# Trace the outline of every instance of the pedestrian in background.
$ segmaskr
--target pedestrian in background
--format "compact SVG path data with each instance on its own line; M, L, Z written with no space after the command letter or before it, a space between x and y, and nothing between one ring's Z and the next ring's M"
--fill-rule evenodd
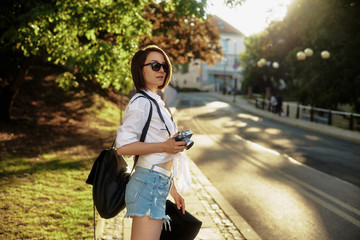
M277 101L275 96L271 96L270 101L270 108L271 112L275 113L276 111Z
M228 85L227 88L227 92L230 96L232 92L232 87Z
M277 103L276 108L276 114L277 112L280 116L282 112L282 107L283 101L281 95L277 95L276 99Z

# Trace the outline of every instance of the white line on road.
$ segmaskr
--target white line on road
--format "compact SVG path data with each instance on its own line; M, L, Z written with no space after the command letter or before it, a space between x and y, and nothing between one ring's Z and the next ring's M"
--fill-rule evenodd
M281 174L285 177L298 184L314 192L351 212L360 216L360 211L357 209L345 203L322 191L284 172L280 170L272 168L271 166L265 163L256 161L257 166L262 165L261 167L265 169L271 168L274 172L275 171ZM306 191L304 191L300 188L297 189L305 195L329 210L341 217L349 221L359 227L360 227L360 221L356 219L344 212L337 208L336 208L310 193ZM298 165L306 166L285 154L280 154L280 153L245 139L237 135L236 136L238 139L247 143L253 146L257 149L260 149L273 154L277 156L282 155L292 162L296 161Z

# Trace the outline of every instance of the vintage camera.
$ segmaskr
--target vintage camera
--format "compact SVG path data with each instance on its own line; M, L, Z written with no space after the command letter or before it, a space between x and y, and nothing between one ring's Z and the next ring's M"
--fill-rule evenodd
M190 139L193 134L192 131L188 130L185 131L177 133L179 134L174 138L176 142L177 141L182 141L186 142L186 150L190 149L193 145L195 143L191 140Z

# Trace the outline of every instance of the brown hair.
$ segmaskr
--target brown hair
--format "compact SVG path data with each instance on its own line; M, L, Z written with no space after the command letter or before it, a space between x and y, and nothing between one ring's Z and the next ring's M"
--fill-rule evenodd
M162 49L155 45L150 45L136 52L132 59L131 65L131 69L132 77L136 90L138 91L146 88L146 86L143 74L143 68L147 57L150 52L158 52L162 54L163 55L166 62L169 67L169 69L166 73L166 75L164 81L162 85L158 87L159 90L163 89L169 84L172 73L172 67L169 59L165 52Z

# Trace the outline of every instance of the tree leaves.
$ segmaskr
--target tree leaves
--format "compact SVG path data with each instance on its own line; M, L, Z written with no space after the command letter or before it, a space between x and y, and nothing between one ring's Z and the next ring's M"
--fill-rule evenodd
M315 103L316 107L337 108L339 103L348 103L355 106L356 112L360 112L360 86L358 80L360 76L358 70L360 62L360 21L360 3L349 0L340 1L334 0L320 1L306 0L294 0L288 9L287 16L280 22L274 22L262 33L251 37L248 41L254 41L259 44L247 45L246 53L243 57L245 61L247 70L244 84L250 86L262 83L256 81L257 77L256 72L265 72L250 63L255 62L262 57L272 62L276 61L280 63L280 68L276 71L268 68L266 74L273 76L277 79L283 78L287 83L287 94L292 98L297 97L302 104ZM314 51L314 55L302 61L296 60L296 53L310 47ZM328 50L332 56L328 59L323 59L320 54L324 50ZM264 86L260 87L261 91L265 92Z
M81 77L85 79L95 79L104 87L111 87L126 92L131 88L130 73L130 59L139 46L154 43L165 49L174 63L187 63L192 58L199 58L211 64L221 57L221 47L219 43L219 35L209 22L205 20L205 15L206 0L173 0L169 1L141 0L134 1L126 0L119 1L111 0L19 0L11 1L3 0L0 28L2 32L0 40L2 47L11 48L15 51L20 50L24 56L38 55L45 56L48 61L65 67L70 71L62 75L57 81L62 88L66 89L73 86L73 76ZM227 0L228 4L241 4L242 0Z
M152 23L153 27L151 37L145 36L141 42L141 46L145 46L149 44L156 44L166 51L171 61L177 64L185 64L191 61L189 59L200 59L210 64L214 64L216 60L220 59L222 55L220 41L220 35L216 28L207 20L203 20L193 16L185 16L179 17L176 11L167 10L160 4L152 4L147 7L146 13L144 17Z
M130 1L100 1L92 0L86 1L54 0L46 4L40 1L32 1L33 6L25 9L21 6L27 1L19 1L9 9L16 13L12 16L18 20L10 26L6 28L5 32L1 37L1 42L8 46L20 49L25 56L46 54L48 60L56 64L78 70L85 79L94 78L105 87L113 87L127 92L131 87L128 83L129 73L129 62L133 53L137 48L141 35L150 35L151 24L142 17L140 13L144 11L145 6L149 1L145 0L136 2ZM62 88L66 89L72 86L74 73L67 72L63 74L57 81Z

